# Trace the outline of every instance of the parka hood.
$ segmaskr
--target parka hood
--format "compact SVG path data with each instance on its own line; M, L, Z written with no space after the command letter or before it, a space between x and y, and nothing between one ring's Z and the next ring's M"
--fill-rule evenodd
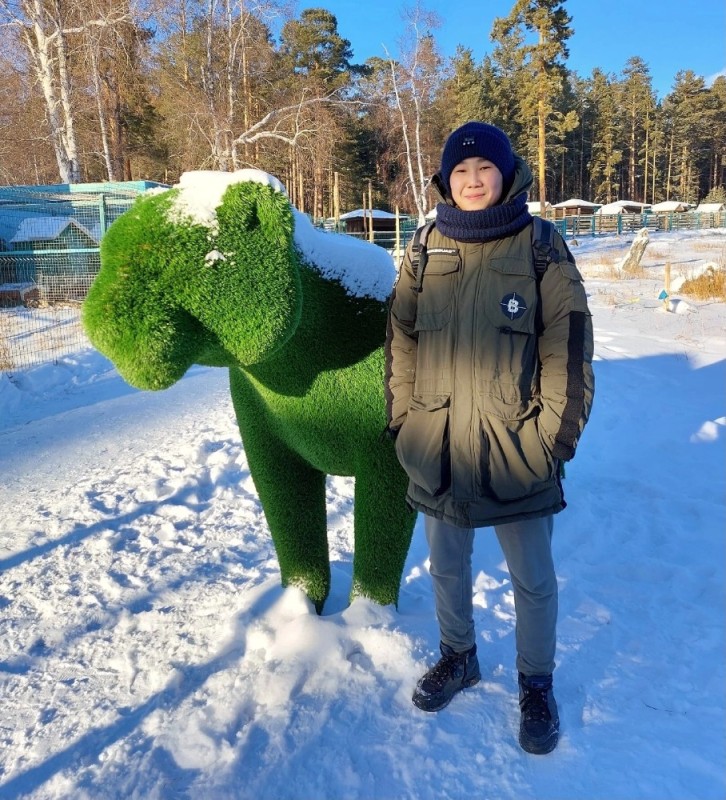
M533 183L533 175L527 163L519 156L515 153L515 171L514 178L511 185L506 193L502 202L508 202L524 192L529 193Z

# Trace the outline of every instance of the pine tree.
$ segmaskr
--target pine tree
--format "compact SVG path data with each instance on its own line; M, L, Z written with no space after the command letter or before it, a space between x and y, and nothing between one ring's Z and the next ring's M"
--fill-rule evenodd
M324 195L330 192L329 177L334 170L332 156L336 143L347 136L344 126L345 113L332 105L329 101L340 101L351 88L354 75L360 75L364 68L352 63L353 52L349 41L340 35L336 16L322 7L303 10L299 18L288 21L281 30L279 58L291 93L326 101L301 108L296 117L299 127L290 144L289 159L288 191L297 207L317 216L321 214Z
M664 112L668 133L668 158L666 196L693 204L706 194L710 173L710 147L712 126L715 122L715 110L710 91L706 88L704 79L689 70L677 72L673 89L664 103Z
M622 141L618 127L618 89L614 76L605 74L597 68L592 72L590 97L594 114L591 159L589 166L590 174L590 195L593 202L609 203L618 198L620 187L618 177L618 167L622 160L622 152L619 145Z
M565 10L564 3L559 0L517 0L508 17L495 19L492 34L493 40L501 44L516 30L524 31L536 37L536 41L524 45L525 67L532 79L523 82L525 93L520 102L521 107L536 105L538 154L538 185L541 208L545 208L546 194L547 134L548 124L555 109L556 98L561 94L564 74L564 62L569 55L566 43L572 34L571 19Z
M562 197L572 196L583 199L589 192L589 166L592 154L592 141L594 126L595 112L590 93L590 82L578 76L574 73L570 73L568 81L570 88L570 98L571 108L577 115L579 125L568 136L568 153L572 167L571 176Z
M525 85L529 79L525 67L526 54L523 47L524 37L522 30L513 29L508 36L497 42L492 54L485 57L482 67L482 90L485 113L483 119L506 131L516 151L530 163L535 163L537 155L536 130L536 107L526 99L529 95Z
M572 192L572 177L576 172L577 164L575 160L576 149L572 147L572 136L580 126L580 119L576 106L576 99L568 76L563 85L563 92L558 99L557 105L552 115L550 138L551 142L552 162L554 168L557 158L557 170L553 169L553 174L558 178L555 183L554 193L555 199L564 200L567 194Z
M476 120L482 120L485 115L483 92L482 70L475 63L471 49L465 48L460 45L449 64L449 77L443 82L437 104L445 123L445 128L450 131L469 121Z
M655 99L648 67L639 56L629 58L623 71L624 77L621 86L622 99L621 107L626 119L627 144L624 148L627 160L626 176L623 185L629 198L633 200L645 201L645 185L647 169L646 137L650 119L655 108Z
M280 39L281 43L280 56L294 79L305 78L308 86L320 93L327 93L348 85L352 71L360 71L360 67L351 63L353 56L350 41L342 37L338 30L337 18L330 12L322 8L310 8L302 11L300 18L288 21L282 28Z
M714 82L710 89L711 98L713 106L712 123L710 142L710 161L711 167L708 185L709 197L720 190L722 196L726 188L726 77L720 76Z

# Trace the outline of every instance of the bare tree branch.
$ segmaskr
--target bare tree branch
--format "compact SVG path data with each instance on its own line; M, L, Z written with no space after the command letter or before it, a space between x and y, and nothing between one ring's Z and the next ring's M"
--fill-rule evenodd
M316 104L340 102L335 100L337 92L333 92L325 96L302 99L297 103L279 108L273 109L247 130L235 138L235 144L251 143L262 138L274 138L279 139L289 144L294 144L300 137L313 131L298 128L300 114L303 108ZM291 134L280 132L279 126L294 116L295 120L295 132ZM275 126L272 130L265 129L274 122Z

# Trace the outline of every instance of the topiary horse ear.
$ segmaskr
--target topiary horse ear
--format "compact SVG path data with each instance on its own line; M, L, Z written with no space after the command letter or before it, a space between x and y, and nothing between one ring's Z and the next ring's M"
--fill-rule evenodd
M293 227L292 214L288 198L283 194L269 187L264 187L251 183L231 184L225 191L221 205L217 208L217 216L221 227L232 224L237 231L252 231L260 227L266 237L281 244L292 235Z
M287 196L274 190L256 193L256 210L259 223L268 238L282 245L289 242L293 234L294 224L291 206Z
M233 224L238 228L245 230L253 230L258 224L258 219L255 196L247 190L244 184L232 184L225 191L222 198L222 202L217 209L217 215L220 225Z

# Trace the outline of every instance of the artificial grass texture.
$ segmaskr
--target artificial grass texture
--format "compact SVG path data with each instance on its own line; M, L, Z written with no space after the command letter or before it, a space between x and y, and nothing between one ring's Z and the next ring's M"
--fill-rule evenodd
M230 187L218 212L219 230L217 235L206 225L175 219L171 209L176 190L141 198L111 226L101 243L101 270L84 305L84 324L93 344L113 360L128 382L141 388L158 389L167 387L180 378L194 362L215 365L250 364L262 360L290 336L299 322L301 300L299 270L291 244L292 216L286 197L265 187L238 184ZM207 254L214 249L224 257L205 262Z
M351 296L337 280L325 279L301 258L292 241L293 219L288 199L265 184L242 183L229 186L217 211L218 229L178 218L171 210L176 190L143 198L111 226L102 243L102 269L84 305L84 323L92 343L112 360L129 383L146 389L162 389L179 380L193 363L229 367L232 399L250 468L276 548L283 584L301 586L320 611L331 587L325 509L325 475L355 475L353 592L384 604L395 603L416 516L404 504L408 480L396 458L392 442L381 435L385 427L384 376L385 303L371 298ZM204 260L213 249L223 257Z

